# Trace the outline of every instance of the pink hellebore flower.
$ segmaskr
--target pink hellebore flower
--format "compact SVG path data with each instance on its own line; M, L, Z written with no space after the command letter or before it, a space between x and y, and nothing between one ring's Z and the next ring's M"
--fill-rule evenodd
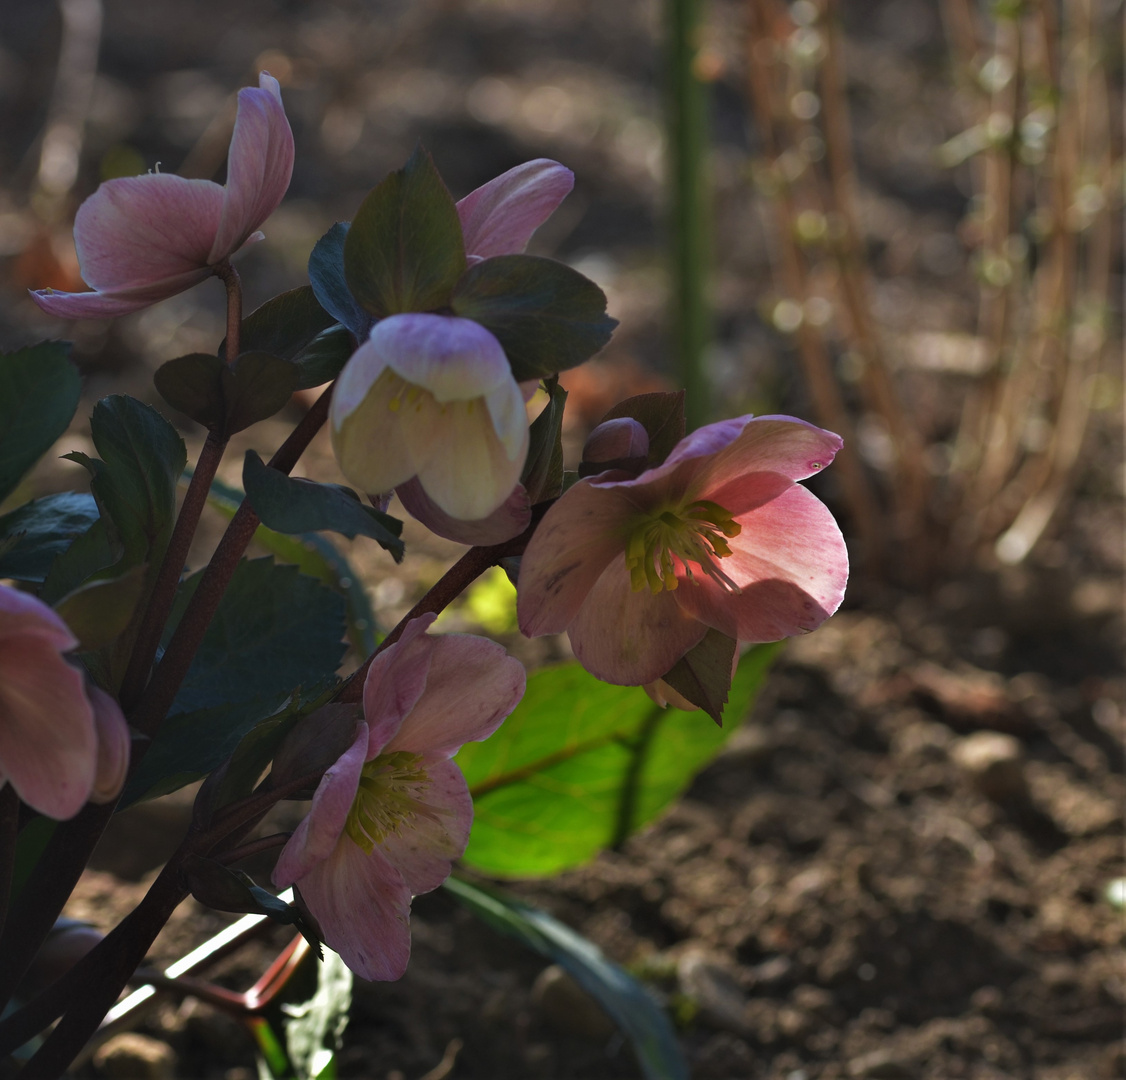
M60 617L38 599L6 586L0 586L0 786L10 782L23 802L44 815L61 820L74 816L90 798L103 803L116 797L124 781L129 759L129 731L117 703L95 686L87 691L81 670L65 662L62 655L79 644Z
M289 185L294 159L294 143L277 80L264 72L259 75L259 87L239 91L237 115L229 151L226 185L160 173L108 180L78 208L74 236L82 277L95 291L84 293L62 293L47 289L31 293L34 300L47 313L65 318L106 318L138 310L190 288L213 273L215 268L245 245L262 239L259 227L279 205Z
M455 519L481 520L501 507L519 481L528 449L528 428L523 398L500 343L485 327L468 319L423 313L394 315L376 323L367 342L355 352L338 377L330 412L333 446L341 470L352 483L368 492L386 492L415 478L437 507Z
M847 578L847 552L839 529L826 507L797 482L830 464L842 443L838 436L791 417L743 417L703 427L682 440L663 464L629 480L612 471L574 484L547 513L523 555L518 587L518 620L528 637L567 631L576 657L594 676L614 684L644 685L660 678L712 628L740 641L765 642L809 631L821 624L841 603Z
M521 533L530 520L530 505L518 482L527 456L528 430L522 390L514 379L502 346L488 330L471 320L424 313L395 315L378 322L339 376L331 408L332 441L341 470L352 483L371 493L397 488L407 510L438 534L464 543L497 543ZM469 263L523 251L532 235L573 188L573 173L558 163L541 159L522 164L480 187L457 204Z
M372 980L395 980L404 973L410 954L409 916L411 897L434 889L449 875L452 861L464 853L474 812L465 780L451 758L464 742L484 739L495 731L522 698L525 684L524 668L497 644L471 635L428 636L425 632L434 615L412 620L398 642L375 657L364 685L364 718L349 749L326 771L314 795L311 808L281 853L272 878L280 889L296 883L309 910L319 923L326 942L355 973Z

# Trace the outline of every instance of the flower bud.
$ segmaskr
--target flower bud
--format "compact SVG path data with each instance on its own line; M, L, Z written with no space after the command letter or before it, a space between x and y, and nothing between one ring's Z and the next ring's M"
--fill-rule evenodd
M61 916L56 922L33 961L18 990L18 996L25 1001L30 1000L64 975L103 939L103 933L87 923Z
M357 724L362 717L362 707L357 704L330 703L300 719L286 736L274 758L272 772L275 787L328 768L338 759L355 737Z
M588 437L584 445L580 475L591 476L612 469L625 471L632 476L637 476L648 467L649 438L646 430L641 423L629 416L607 420L595 427Z
M584 444L582 459L584 463L599 464L630 458L647 456L649 449L649 438L646 430L641 423L631 417L622 417L603 422L594 428Z

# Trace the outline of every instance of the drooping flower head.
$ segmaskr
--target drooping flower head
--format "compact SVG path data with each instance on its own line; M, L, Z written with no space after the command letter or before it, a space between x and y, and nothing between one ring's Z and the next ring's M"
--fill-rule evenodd
M577 659L598 678L621 685L644 685L662 677L713 628L742 642L764 642L811 631L841 604L848 571L847 552L838 526L825 506L798 482L830 464L842 443L838 436L791 417L743 417L702 427L681 441L662 465L627 480L613 471L575 483L546 514L523 555L518 587L518 620L526 636L568 632Z
M487 330L472 320L431 314L399 314L379 321L341 373L334 392L331 414L334 451L346 477L365 491L385 492L416 478L427 495L451 517L468 520L484 518L503 504L518 482L527 452L528 430L523 398L499 341Z
M240 248L263 238L258 230L282 200L290 182L294 158L294 143L277 80L263 71L257 87L239 91L237 115L229 152L226 185L158 172L106 181L79 209L75 222L74 237L82 276L94 292L62 293L48 289L32 292L33 299L47 313L65 318L106 318L132 312L179 293L205 279Z
M527 454L528 436L523 394L512 374L504 349L491 332L472 320L434 313L395 314L378 322L339 376L330 415L334 449L342 471L351 482L369 492L385 492L402 487L405 506L442 535L465 542L498 542L522 531L530 521L530 507L516 490ZM573 173L560 164L542 158L514 168L472 192L457 204L468 263L523 251L535 230L549 217L573 186Z
M105 802L118 796L128 764L129 731L117 703L101 690L86 687L82 673L62 656L79 644L60 617L38 599L7 586L0 586L0 786L10 782L23 802L47 816L58 819L73 817L89 799Z
M484 739L494 731L522 698L525 681L524 668L497 644L471 635L428 636L425 632L434 615L411 621L399 641L375 657L364 683L364 714L351 745L323 775L309 811L282 852L272 878L280 889L295 883L326 940L355 973L372 980L394 980L405 971L410 951L409 916L411 897L434 889L450 874L451 862L464 852L472 819L472 801L460 770L450 759L464 742Z

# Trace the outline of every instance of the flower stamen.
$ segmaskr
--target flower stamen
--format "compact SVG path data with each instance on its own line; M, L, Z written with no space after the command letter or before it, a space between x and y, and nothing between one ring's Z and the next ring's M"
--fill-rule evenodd
M364 765L357 792L343 830L368 855L391 834L400 834L403 827L418 818L437 822L449 812L426 801L426 792L432 782L426 771L420 767L421 755L400 751L378 756Z
M720 568L718 561L733 554L727 540L740 535L741 526L725 508L708 500L699 500L681 508L666 510L645 519L632 530L626 545L626 564L631 576L631 586L634 592L647 588L655 596L663 590L674 591L679 585L678 571L682 568L688 580L694 580L693 565L703 574L720 584L726 591L737 593L741 591L736 582Z

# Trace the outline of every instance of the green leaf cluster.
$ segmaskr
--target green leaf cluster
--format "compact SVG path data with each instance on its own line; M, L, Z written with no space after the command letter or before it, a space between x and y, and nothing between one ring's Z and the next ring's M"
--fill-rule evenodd
M394 172L368 194L351 223L336 223L316 246L308 264L312 290L322 306L358 337L365 335L372 321L411 312L453 315L474 320L489 330L501 343L518 382L546 378L585 361L606 344L617 322L606 314L606 297L594 283L560 262L526 255L497 256L468 265L457 207L428 153L419 147L403 169Z
M726 714L733 722L720 729L700 714L657 707L640 688L614 686L600 682L574 662L531 674L523 701L494 736L482 743L467 743L456 756L474 798L475 820L464 862L481 872L498 876L546 876L583 864L604 848L614 846L662 812L720 750L755 699L777 645L752 647L742 658L731 688Z
M0 503L9 496L26 473L65 431L77 407L81 390L81 381L77 370L69 359L69 344L57 342L46 342L11 353L0 354Z
M212 771L237 749L241 740L257 725L284 711L294 713L317 699L332 684L344 650L344 601L339 595L290 566L280 566L267 558L240 562L194 659L171 710L127 788L121 804L169 792ZM170 637L203 574L196 574L181 586L165 637Z

